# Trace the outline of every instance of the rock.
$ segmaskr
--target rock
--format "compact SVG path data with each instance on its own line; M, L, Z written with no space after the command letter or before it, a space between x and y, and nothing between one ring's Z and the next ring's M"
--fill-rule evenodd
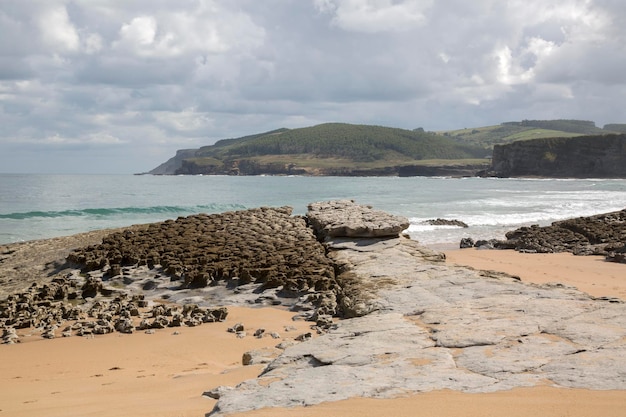
M168 318L167 317L163 315L158 315L160 316L155 317L150 326L153 329L163 329L169 326L170 322Z
M14 344L19 342L19 337L16 330L11 327L7 327L3 329L2 338L2 343L5 344Z
M438 219L433 219L425 221L426 224L440 226L454 226L464 228L468 228L469 226L465 223L459 220L454 219L452 220L437 218Z
M624 245L624 239L626 239L626 209L620 211L554 222L549 226L542 227L535 225L528 227L522 227L506 233L507 240L494 245L498 248L514 248L519 251L530 251L538 253L569 252L580 255L602 255L609 256L609 254L620 250Z
M202 395L216 400L220 398L224 393L232 390L233 388L232 387L224 386L220 386L207 391L205 391Z
M626 244L620 248L615 249L614 251L610 251L606 256L606 260L612 262L622 263L626 263Z
M118 232L105 236L100 244L78 249L69 254L67 261L81 265L85 271L95 271L94 276L119 268L125 272L121 282L130 282L146 291L159 291L168 285L156 277L139 282L129 275L129 269L142 267L168 276L172 282L177 282L181 289L193 289L218 286L222 283L242 285L258 284L263 291L280 287L295 298L308 293L311 288L332 288L336 286L333 263L326 257L325 248L318 240L304 218L292 215L291 207L262 208L214 214L200 214L148 225L135 229L132 233ZM107 291L95 282L90 281L84 288L84 297L94 297L98 292ZM225 318L218 309L204 318L205 322L221 321ZM283 304L274 297L267 299L267 303ZM263 303L266 299L256 294Z
M296 341L303 342L311 339L312 338L312 334L310 332L306 332L308 333L298 335L295 339Z
M467 392L492 392L526 386L543 385L547 379L563 387L593 389L622 389L626 367L626 304L591 297L568 286L526 284L508 275L448 266L422 255L413 240L401 239L398 244L378 247L378 251L362 251L346 248L330 253L344 272L338 276L343 293L338 298L350 297L353 304L363 304L371 312L365 316L339 320L317 338L298 337L302 342L297 344L281 343L282 353L269 363L260 376L222 393L212 415L219 416L261 408L304 406L354 397L389 398L420 392L446 389ZM350 273L354 278L345 284Z
M88 277L85 282L81 289L83 298L89 298L87 297L93 298L103 289L103 285L101 279L94 277Z
M42 333L42 337L46 339L53 339L56 337L54 328L48 328Z
M238 323L228 328L227 331L231 333L236 333L244 331L244 326L242 323Z
M202 321L205 323L220 322L224 322L228 314L228 310L224 307L220 307L222 308L207 309L204 313Z
M124 333L129 334L134 333L135 329L135 325L134 327L132 320L128 318L122 318L118 319L115 325L115 330L116 330L121 333Z
M409 220L404 217L392 215L382 211L373 210L370 206L359 205L350 200L333 201L313 203L309 204L307 216L317 235L323 238L334 237L368 238L373 237L391 237L398 236L401 232L409 227Z
M244 366L261 364L265 364L269 363L278 355L279 351L278 349L270 348L263 349L249 351L244 353L242 357L242 365Z
M459 248L462 249L469 248L473 247L475 243L473 239L468 237L469 238L462 238L460 242Z
M477 240L474 245L477 249L495 249L497 246L499 241L495 239L486 240L482 239L481 240Z

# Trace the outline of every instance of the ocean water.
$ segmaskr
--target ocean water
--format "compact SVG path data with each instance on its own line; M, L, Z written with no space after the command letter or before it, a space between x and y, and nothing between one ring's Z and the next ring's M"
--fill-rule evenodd
M626 209L626 180L608 179L561 180L553 179L440 178L424 177L401 178L389 177L350 178L346 177L278 177L266 176L244 177L216 176L53 175L1 174L0 179L0 244L67 235L92 230L160 221L198 213L213 213L265 206L292 206L295 214L305 214L309 203L337 199L351 199L384 211L408 217L411 223L406 233L423 244L439 247L455 247L464 236L479 239L503 238L505 233L520 226L535 224L546 225L556 220ZM468 224L469 228L425 225L424 221L435 218L458 219Z

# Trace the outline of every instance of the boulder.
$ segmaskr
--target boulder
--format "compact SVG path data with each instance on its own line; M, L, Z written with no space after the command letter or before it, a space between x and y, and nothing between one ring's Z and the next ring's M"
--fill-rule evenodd
M410 226L407 218L372 209L372 207L358 204L351 200L340 200L338 201L319 202L309 204L307 217L319 238L345 237L356 238L389 237L395 237Z

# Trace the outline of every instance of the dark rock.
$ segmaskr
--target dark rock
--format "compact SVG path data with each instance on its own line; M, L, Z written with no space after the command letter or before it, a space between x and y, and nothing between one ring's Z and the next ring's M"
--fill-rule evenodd
M522 227L506 233L507 241L500 242L494 246L501 248L506 247L513 247L519 251L530 251L538 253L569 252L579 255L603 255L608 256L617 248L623 247L626 240L626 210L554 222L549 226L542 227L535 225L528 227Z
M442 226L455 226L463 228L468 228L469 226L465 223L459 220L454 219L452 220L451 220L439 218L435 219L428 220L424 223L431 225Z
M459 245L460 249L462 249L474 247L474 243L475 243L473 239L468 237L469 238L462 238Z
M263 289L282 287L298 297L316 287L335 288L333 263L326 257L325 250L303 218L291 216L292 209L288 207L274 208L262 208L208 215L202 214L152 224L131 233L119 232L105 236L100 244L76 250L68 256L68 261L81 264L86 271L95 270L105 272L117 265L146 265L170 275L171 280L181 282L181 288L198 288L224 281L241 285L248 283L258 283L263 285ZM85 288L84 296L94 296L104 288ZM144 283L144 290L155 289L158 284L152 281Z
M475 242L474 246L479 249L494 249L498 247L499 243L499 241L495 239L492 239L488 240L479 240Z
M228 328L227 331L231 333L236 333L244 331L244 326L242 323L238 323L233 326Z
M92 298L96 296L103 288L102 281L98 278L92 277L88 277L85 282L81 289L83 298Z

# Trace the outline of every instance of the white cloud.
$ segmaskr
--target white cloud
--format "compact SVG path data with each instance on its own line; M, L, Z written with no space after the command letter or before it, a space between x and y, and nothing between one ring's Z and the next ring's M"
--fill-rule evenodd
M156 34L157 26L156 19L151 16L141 16L133 18L131 22L127 24L124 24L120 30L120 36L121 40L120 43L124 44L128 44L132 47L139 49L146 47L148 47L154 43Z
M76 29L70 20L65 7L61 5L44 10L38 19L38 23L43 42L58 51L65 52L74 52L78 50L80 45L80 39Z
M414 28L425 22L426 18L425 14L432 5L432 0L402 0L398 1L388 0L314 0L315 5L320 12L333 14L333 23L344 30L358 32L368 32L373 33L391 31L402 31Z

